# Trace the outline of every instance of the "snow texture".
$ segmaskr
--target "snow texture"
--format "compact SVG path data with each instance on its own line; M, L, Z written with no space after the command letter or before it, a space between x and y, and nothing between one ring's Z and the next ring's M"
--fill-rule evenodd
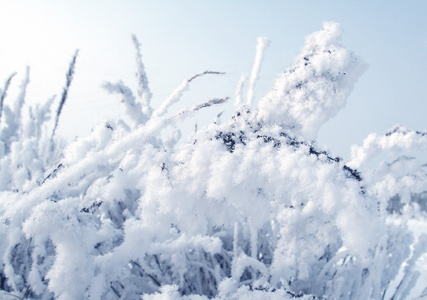
M332 23L324 23L324 29L307 36L305 45L292 66L287 68L283 74L279 75L272 90L259 101L258 121L284 125L291 127L305 137L312 140L316 139L319 127L336 114L345 105L346 100L353 88L354 84L367 66L351 52L340 45L341 30L338 24Z
M320 126L341 109L365 65L339 43L341 29L337 24L325 23L323 29L310 35L294 65L280 75L271 91L262 98L257 109L242 105L230 119L222 124L217 122L196 130L188 143L175 143L180 136L179 130L169 139L162 138L162 132L203 109L223 104L229 98L215 98L188 109L165 116L170 105L177 102L192 80L206 74L221 74L210 70L187 79L156 111L150 107L150 93L137 39L133 39L137 51L138 97L122 82L105 84L106 89L121 96L128 119L102 122L87 136L64 146L59 137L51 138L53 97L44 105L23 110L28 72L15 110L5 105L1 131L0 156L0 296L4 298L63 299L382 299L384 294L405 297L417 281L416 261L425 251L426 239L423 235L415 243L404 222L390 222L384 199L396 193L427 190L423 184L415 187L407 181L385 185L389 173L409 176L424 169L421 163L410 169L380 169L370 182L354 168L385 143L377 136L359 150L349 164L323 150L313 141ZM260 38L248 94L249 105L264 52L269 42ZM403 143L409 147L423 144L418 133L412 143ZM392 141L388 147L402 147L402 142ZM244 79L238 87L237 98L241 97ZM424 183L426 173L417 173ZM396 280L402 284L391 285Z

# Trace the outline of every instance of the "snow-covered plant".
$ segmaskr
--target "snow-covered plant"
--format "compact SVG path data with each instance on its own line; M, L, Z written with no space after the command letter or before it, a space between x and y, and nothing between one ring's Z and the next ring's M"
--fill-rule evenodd
M369 178L367 188L380 202L383 206L388 207L390 211L397 212L401 212L403 206L412 202L412 205L418 205L425 206L422 196L427 190L427 167L425 157L427 150L427 132L409 130L402 126L398 125L393 128L383 135L371 134L365 139L362 146L354 145L352 148L352 156L348 164L353 167L358 168L366 164L375 157L386 154L384 161L367 173Z
M341 30L338 24L327 23L322 31L309 35L306 39L306 43L301 52L296 59L295 63L279 76L273 88L261 101L259 105L259 119L279 123L283 123L294 128L295 132L309 139L316 139L318 131L322 124L335 115L344 107L346 100L353 88L354 83L367 66L351 52L337 43L341 35Z
M51 97L44 105L26 105L25 100L27 87L30 81L30 70L27 66L26 75L20 86L20 91L16 100L12 103L3 105L6 97L6 93L14 74L7 79L4 90L1 95L1 106L4 118L0 121L0 191L11 191L18 193L27 192L40 185L58 169L59 160L62 154L64 143L61 138L55 138L54 136L59 120L62 108L65 103L72 79L73 74L76 61L77 51L70 65L66 78L66 82L56 114L54 124L50 124L51 114L51 109L55 96Z
M337 24L325 23L323 30L311 34L294 64L278 77L272 90L253 107L253 88L268 41L260 38L246 104L242 104L243 79L239 84L237 110L228 122L215 122L195 132L188 143L177 144L162 137L162 132L202 109L227 102L228 97L216 98L169 116L165 114L171 104L178 102L193 80L203 75L223 73L207 71L186 79L158 109L151 107L151 94L141 57L139 42L133 37L137 55L138 97L122 82L103 85L107 90L121 95L128 120L109 121L98 125L88 136L68 144L48 176L28 176L10 168L16 148L4 148L5 167L1 164L2 184L7 181L0 195L0 291L11 297L39 299L237 299L381 299L388 295L404 298L417 278L412 266L424 250L425 240L420 238L415 251L410 252L412 237L404 225L388 222L376 194L367 191L367 184L355 167L321 149L314 140L321 125L341 109L366 65L340 43L341 30ZM32 112L37 129L30 132L32 137L39 134L46 115L43 109ZM398 287L390 285L404 263L408 266ZM22 144L31 139L18 134L16 138ZM49 162L43 159L43 175ZM45 178L33 185L34 178ZM21 184L15 187L19 175Z

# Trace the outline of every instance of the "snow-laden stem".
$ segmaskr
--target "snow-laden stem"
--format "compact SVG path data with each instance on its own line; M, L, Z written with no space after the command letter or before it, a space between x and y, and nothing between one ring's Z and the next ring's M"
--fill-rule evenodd
M58 108L56 113L54 126L52 131L51 140L52 142L55 135L56 130L58 126L60 116L64 105L68 97L69 90L72 82L74 73L75 71L75 67L79 50L77 49L70 63L68 71L66 75L66 83L63 89L63 90Z
M131 128L136 128L140 125L146 123L148 119L143 113L141 103L136 101L136 99L131 89L127 86L121 81L114 83L106 82L101 86L109 92L109 93L113 93L118 94L122 97L121 102L125 112L130 122Z
M261 66L265 53L265 52L268 48L270 43L269 39L265 37L259 37L258 39L258 43L256 49L256 54L254 63L252 69L251 73L249 86L247 96L247 105L252 108L253 103L255 84L259 76Z
M189 84L195 79L208 74L221 75L226 74L222 72L212 71L207 70L201 73L199 73L186 80L183 81L180 86L173 91L172 93L153 114L154 117L160 117L167 113L169 107L174 104L180 101L181 98L185 91L189 90Z
M21 84L20 88L20 92L16 101L15 102L14 112L15 114L15 123L18 124L20 123L22 116L22 110L25 103L26 94L27 90L27 87L30 81L30 69L27 65L25 77Z
M237 88L235 92L235 108L236 110L239 109L241 104L243 103L242 98L242 93L244 85L247 79L247 76L242 74L238 84Z
M0 91L0 121L1 123L1 119L3 110L4 101L7 95L7 92L11 82L13 78L17 73L15 72L9 76L5 82L5 83L4 87L2 91Z
M145 69L142 58L141 49L140 50L141 45L137 39L136 35L132 35L132 40L134 44L136 54L135 55L137 67L137 72L136 74L138 82L138 95L141 100L142 106L142 111L146 114L149 119L150 115L151 117L152 109L150 105L152 94L149 87L148 78L146 74Z

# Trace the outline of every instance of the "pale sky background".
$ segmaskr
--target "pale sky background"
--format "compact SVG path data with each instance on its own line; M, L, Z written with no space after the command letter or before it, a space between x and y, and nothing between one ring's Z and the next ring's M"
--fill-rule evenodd
M360 143L371 132L383 133L398 122L410 129L426 130L427 92L427 1L292 1L182 0L178 1L110 0L31 0L0 0L0 88L12 72L19 72L12 83L10 95L4 102L10 104L25 74L26 65L30 66L31 72L27 101L42 103L54 94L60 95L65 82L65 74L75 49L80 49L75 76L57 133L71 137L85 135L93 126L107 118L113 119L123 117L118 96L109 94L100 87L104 81L116 81L121 79L136 91L134 52L130 34L135 33L141 44L143 58L153 98L153 106L157 107L183 80L205 70L223 71L228 74L220 76L206 76L192 83L191 89L183 98L183 102L170 111L203 102L212 97L233 97L226 106L214 108L200 118L210 120L224 108L229 114L233 109L234 93L241 74L250 74L254 59L257 36L266 36L272 41L265 56L255 94L256 101L272 86L275 76L289 66L304 43L305 36L322 28L322 21L332 21L340 23L344 30L342 43L357 54L369 64L369 68L357 83L345 109L321 129L318 141L329 148L333 155L349 158L351 144ZM193 119L183 126L192 126L197 121Z

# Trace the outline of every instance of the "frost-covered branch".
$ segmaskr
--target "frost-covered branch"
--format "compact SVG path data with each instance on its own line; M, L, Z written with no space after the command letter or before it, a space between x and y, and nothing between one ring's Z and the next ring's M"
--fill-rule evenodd
M2 139L5 143L7 148L10 149L11 143L18 135L23 133L19 131L22 129L22 110L24 106L26 94L27 86L29 82L29 69L27 66L25 77L21 84L19 88L20 90L17 98L13 104L4 106L0 109L4 112L5 120L3 123L2 130L0 134ZM8 81L10 82L11 76ZM4 90L7 91L7 88Z
M197 111L203 108L205 108L213 105L220 104L227 102L229 99L229 97L225 97L227 98L216 98L209 100L209 101L196 106L193 108L192 109L193 111Z
M225 103L229 100L229 96L224 98L215 98L211 99L208 101L198 105L196 105L189 109L183 110L179 112L175 115L167 120L171 121L174 120L181 120L191 115L192 113L204 108L219 104Z
M137 70L136 75L138 83L138 88L137 92L138 100L134 95L131 89L121 81L115 83L107 82L102 85L109 93L113 93L121 95L121 101L123 104L124 110L130 119L132 128L136 128L140 125L145 124L151 117L153 110L150 105L152 94L149 87L148 78L145 71L145 67L142 60L142 56L140 46L141 46L136 36L132 34L132 40L134 44L136 54L135 55Z
M26 72L26 74L24 79L20 87L20 92L16 101L15 102L14 110L15 118L15 123L19 124L19 121L20 123L22 117L21 116L22 109L24 105L26 96L27 88L28 85L30 81L30 69L27 65Z
M52 132L52 140L54 136L58 125L60 116L64 105L68 97L69 90L73 79L73 74L74 76L76 62L79 50L76 50L76 51L70 63L68 71L66 75L66 83L62 93L59 105L57 110L56 113L54 126Z
M351 147L351 157L348 163L351 166L357 168L361 166L368 161L382 152L387 152L395 156L401 153L405 150L413 151L427 151L427 132L415 131L409 130L402 126L398 125L383 135L379 135L375 133L370 134L363 142L362 146L355 145Z
M373 133L368 135L361 146L353 145L351 149L351 156L348 165L354 168L364 167L367 168L369 161L378 156L383 160L375 166L369 168L366 172L367 181L366 188L369 193L376 196L385 213L402 213L406 211L410 213L409 208L415 206L420 196L427 191L427 167L425 158L425 154L427 150L427 132L409 130L401 126L396 126L384 134L379 134ZM424 206L421 202L421 207L413 211L425 210Z
M136 35L132 35L132 39L135 47L136 55L137 73L136 73L138 81L138 95L141 100L142 106L142 110L148 117L151 115L152 109L150 105L152 94L149 88L148 78L146 74L144 65L142 59L141 48L140 50L141 45L137 39Z
M256 49L256 55L251 74L250 79L249 87L247 95L247 103L249 107L252 107L255 87L255 84L259 76L262 61L264 57L265 53L265 52L268 48L270 43L269 39L265 37L259 37Z
M132 127L135 128L141 124L143 124L149 119L143 114L141 103L136 101L136 99L132 92L132 90L121 81L116 83L112 83L108 82L104 83L102 87L108 91L109 93L113 93L121 95L121 101L123 105L125 112L130 119Z
M201 73L199 73L188 79L187 82L189 83L195 79L202 76L209 74L222 75L227 74L223 72L211 71L207 70Z
M13 78L17 73L15 72L11 74L5 82L5 83L4 87L2 91L0 91L1 92L0 97L0 122L1 120L3 109L4 101L7 95L7 92L10 84Z
M24 127L24 134L28 137L35 136L38 140L42 137L44 129L43 126L45 126L47 122L51 119L52 106L55 100L56 95L52 95L44 104L39 104L34 107L30 107L29 111L30 115L29 121Z
M222 72L212 71L207 70L201 73L199 73L188 79L183 81L181 85L173 91L173 92L162 104L153 114L154 117L159 117L165 114L170 106L178 102L182 96L184 92L188 90L189 88L189 84L194 80L205 75L212 74L217 75L221 75L226 74Z
M247 79L247 77L246 75L242 75L239 81L237 88L235 92L235 108L238 109L242 103L242 91L245 83Z

